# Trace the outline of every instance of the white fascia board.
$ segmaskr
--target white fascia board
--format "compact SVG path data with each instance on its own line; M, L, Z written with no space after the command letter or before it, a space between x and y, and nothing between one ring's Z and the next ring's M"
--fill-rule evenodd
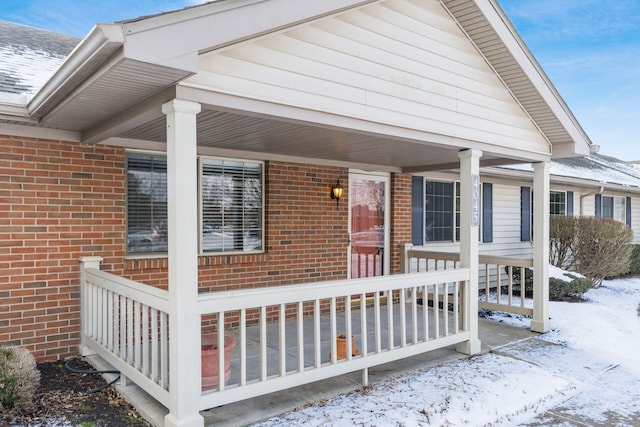
M575 143L575 152L581 154L590 154L591 141L542 68L534 57L505 14L495 0L475 0L479 8L490 23L504 44L544 99L549 107L572 137Z
M219 2L214 2L178 11L122 23L126 41L124 48L126 57L145 62L164 65L196 72L197 68L182 68L193 65L191 61L180 65L179 59L186 57L199 54L304 22L374 2L379 0L230 0Z
M108 58L122 46L125 41L121 24L101 24L94 26L91 31L70 54L60 67L44 86L33 98L27 108L31 116L38 117L44 116L62 99L69 93Z
M80 132L67 131L33 126L25 126L13 124L4 124L0 123L0 135L4 135L21 137L42 139L57 140L71 142L80 142Z

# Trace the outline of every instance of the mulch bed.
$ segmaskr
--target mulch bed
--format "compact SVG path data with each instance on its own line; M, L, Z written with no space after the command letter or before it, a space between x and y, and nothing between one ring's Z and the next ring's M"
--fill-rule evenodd
M118 394L113 386L107 387L99 391L92 392L107 383L102 376L96 373L90 364L80 359L71 359L68 365L74 369L91 371L95 373L75 373L66 368L65 361L48 362L38 364L38 368L41 374L40 385L36 393L34 411L28 414L20 414L15 411L6 411L0 412L0 426L75 426L90 427L107 426L111 427L150 426L140 415L137 411Z

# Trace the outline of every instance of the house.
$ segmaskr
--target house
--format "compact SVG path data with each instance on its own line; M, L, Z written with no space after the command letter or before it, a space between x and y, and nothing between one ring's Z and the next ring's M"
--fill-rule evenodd
M165 426L201 426L200 410L353 371L361 371L364 384L371 366L450 345L469 355L479 351L477 324L480 220L480 197L489 198L489 186L481 194L481 167L520 163L533 165L532 191L543 196L533 206L532 266L535 278L531 328L541 332L548 330L547 286L549 169L551 159L590 154L590 141L495 0L390 0L374 1L226 0L117 23L96 25L42 83L23 84L23 73L41 65L16 36L3 39L3 48L29 63L11 73L0 107L0 174L3 215L0 219L1 341L30 348L39 360L96 352L169 409ZM460 208L454 266L445 270L405 274L407 246L412 240L412 196L416 176L458 169ZM235 376L229 385L224 355L218 358L216 377L201 378L201 336L223 330L237 336ZM358 356L347 339L345 360L336 358L336 338L342 333L357 336ZM34 37L39 32L2 23L2 32L23 31ZM45 40L42 50L53 61L58 57ZM207 336L224 348L223 333ZM284 354L295 354L298 362L290 366ZM450 226L442 214L439 233ZM297 338L285 341L290 326Z

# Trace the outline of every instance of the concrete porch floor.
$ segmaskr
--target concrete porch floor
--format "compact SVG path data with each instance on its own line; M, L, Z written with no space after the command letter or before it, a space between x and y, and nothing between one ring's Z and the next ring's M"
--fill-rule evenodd
M349 374L324 380L278 392L226 405L201 412L204 418L206 426L246 426L290 411L306 404L356 390L361 386L361 372L357 371ZM468 357L455 351L455 345L420 355L369 368L369 380L371 384L396 376L437 365ZM482 352L485 353L538 334L525 329L511 327L496 322L479 319L479 336L482 343ZM116 385L117 390L129 402L136 407L143 417L156 426L162 426L168 410L152 398L134 384L130 383L126 386ZM110 365L98 356L90 356L86 359L99 370L112 369Z

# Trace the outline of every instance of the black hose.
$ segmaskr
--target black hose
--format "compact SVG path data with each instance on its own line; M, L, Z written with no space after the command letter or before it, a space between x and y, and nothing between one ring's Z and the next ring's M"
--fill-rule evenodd
M82 393L86 395L98 392L112 385L117 382L120 378L121 373L117 370L83 370L72 368L68 363L75 359L68 359L65 363L65 368L71 372L75 373L84 374L117 374L117 377L113 380L96 388L95 388L84 393Z

